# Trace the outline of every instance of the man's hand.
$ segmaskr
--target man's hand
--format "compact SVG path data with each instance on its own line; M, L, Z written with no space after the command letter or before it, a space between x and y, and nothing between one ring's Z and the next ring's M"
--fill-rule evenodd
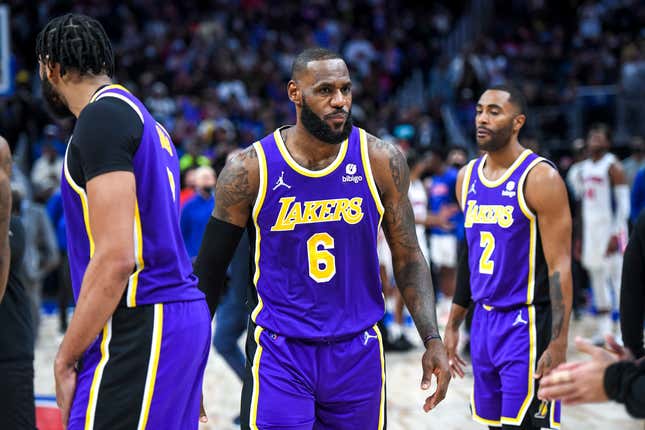
M542 379L538 395L540 399L545 400L561 399L565 404L574 404L600 402L608 400L607 396L604 390L604 374L607 367L618 360L618 356L602 348L593 346L589 341L581 338L576 338L576 347L580 351L591 355L592 360L588 362L574 362L561 365L550 374Z
M459 356L458 351L459 337L460 339L459 329L447 327L444 333L444 343L447 353L452 378L457 374L460 378L464 377L464 368L466 365L465 361Z
M57 404L60 409L64 429L66 429L68 424L71 407L74 397L77 379L77 374L74 364L61 360L57 357L54 366L54 371L56 391L56 398Z
M203 398L203 394L202 394L200 402L200 413L199 422L202 423L207 423L208 421L207 413L206 412L204 406Z
M454 204L447 204L442 206L436 214L429 214L426 221L426 227L435 227L440 228L446 230L450 230L454 228L454 224L449 220L453 215L459 211L458 205Z
M611 335L606 335L605 339L606 341L606 345L609 351L616 355L617 359L621 361L624 360L635 360L634 354L628 349L618 343L615 338Z
M423 355L422 360L423 376L421 384L421 390L429 390L433 373L437 379L437 388L433 394L426 399L423 409L428 412L444 399L447 391L451 376L450 373L450 368L448 364L448 359L444 345L440 339L432 339L426 343L427 349Z
M566 354L567 346L566 342L555 341L551 341L547 348L539 359L534 377L535 379L539 379L544 376L549 374L554 369L566 361Z

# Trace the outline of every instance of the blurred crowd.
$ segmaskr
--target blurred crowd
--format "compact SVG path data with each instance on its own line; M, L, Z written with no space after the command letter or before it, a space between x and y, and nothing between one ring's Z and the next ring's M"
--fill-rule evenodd
M354 82L354 119L369 130L389 130L401 120L394 98L396 90L415 68L429 70L438 54L438 40L449 32L456 16L464 12L463 2L437 1L431 6L374 0L366 1L340 1L282 2L278 8L273 2L220 0L193 2L159 2L135 0L123 2L103 1L77 1L11 2L12 40L16 57L16 95L0 102L6 107L0 125L12 144L26 131L29 147L37 146L48 118L38 104L39 90L33 46L37 32L49 17L71 11L85 13L100 20L114 44L117 61L117 80L141 98L155 117L171 134L180 151L188 155L182 162L182 171L196 164L221 164L228 152L239 145L247 145L281 124L293 122L295 113L286 95L286 88L294 55L307 46L318 45L340 52L348 62ZM70 128L68 124L58 135L62 138ZM28 164L38 155L36 150Z
M436 265L436 283L447 298L452 294L456 249L446 261L436 261L459 242L462 233L453 199L455 170L474 154L474 117L476 100L487 86L509 81L524 89L530 108L527 129L520 136L524 145L555 159L564 176L572 163L583 157L584 140L571 139L571 126L566 116L567 106L577 105L583 112L583 133L592 122L601 120L617 127L614 107L617 95L580 98L581 87L613 86L626 105L626 137L618 149L632 182L644 160L642 99L645 95L645 4L636 0L593 0L566 2L546 0L491 1L485 4L494 11L479 36L450 53L444 43L475 2L442 0L426 4L380 0L315 0L307 2L270 2L262 0L217 0L156 2L151 0L105 1L94 0L25 2L14 0L9 2L15 79L13 95L0 97L0 132L9 142L17 162L13 180L15 198L21 202L19 210L32 213L34 256L35 292L45 285L65 282L65 234L58 190L66 140L73 125L71 121L54 122L43 109L34 45L37 32L53 16L72 11L88 14L102 21L113 43L116 55L116 81L133 91L170 133L181 157L183 228L190 255L196 255L204 225L199 220L210 212L216 175L232 152L249 144L281 125L295 122L295 113L286 93L293 58L302 48L318 45L340 52L348 63L353 82L353 118L358 125L407 151L411 169L415 170L418 182L413 185L420 220L419 238L428 244L427 257ZM400 103L400 92L417 70L423 73L423 101L410 107ZM450 139L442 109L450 106L471 145L456 146ZM543 145L555 141L561 146ZM70 297L61 295L61 304Z
M437 98L440 105L453 96L463 126L471 131L474 123L474 102L486 86L511 81L523 90L532 113L524 133L559 146L567 146L574 125L569 115L580 109L582 131L596 121L609 122L616 130L619 120L616 116L618 97L625 106L624 119L625 135L644 134L641 110L637 103L645 94L645 35L642 24L645 20L645 3L634 0L591 0L566 2L542 0L529 1L496 1L492 22L488 31L452 59L445 59L434 66L430 75L431 100ZM614 87L586 94L584 87Z
M11 42L15 74L13 95L0 97L0 133L9 141L16 164L14 171L13 186L21 212L33 207L41 214L47 233L34 233L32 246L37 252L38 279L31 289L36 303L41 290L67 291L67 275L59 261L65 258L65 222L60 209L60 174L67 141L73 126L72 120L54 122L43 108L34 39L38 32L51 17L70 12L86 13L102 22L113 44L116 56L116 81L124 85L142 100L156 119L170 132L179 154L182 174L182 204L186 204L182 226L191 257L196 253L203 229L199 219L210 212L215 172L197 167L211 167L219 172L230 152L251 143L281 124L295 122L295 112L286 95L293 57L306 46L320 45L342 53L352 72L355 103L352 113L356 122L371 130L388 129L401 120L394 97L397 90L415 68L429 69L438 53L438 41L449 32L454 21L464 10L464 2L437 1L431 6L370 0L362 1L341 1L282 2L277 8L275 2L256 0L169 1L161 3L147 0L115 1L64 1L47 0L39 2L10 1ZM70 297L61 293L58 304L64 308ZM62 312L60 327L64 332L67 317ZM406 139L413 138L404 127L399 133Z

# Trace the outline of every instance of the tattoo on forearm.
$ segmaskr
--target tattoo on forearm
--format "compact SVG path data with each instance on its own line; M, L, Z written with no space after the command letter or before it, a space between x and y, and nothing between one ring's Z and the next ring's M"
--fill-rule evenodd
M550 295L552 310L552 334L551 339L553 340L557 338L561 333L564 322L565 309L560 278L560 272L555 271L549 278L550 288Z
M403 157L399 154L392 154L389 161L392 178L396 186L399 191L403 182L409 182L409 170L404 167L404 162Z
M218 180L216 187L216 205L214 214L217 218L230 223L232 217L229 212L229 208L243 202L252 202L256 195L256 191L249 181L249 173L245 164L247 160L257 159L257 155L253 147L249 147L232 159L222 171Z
M384 153L389 161L389 170L396 189L397 198L390 198L384 199L384 204L385 210L383 227L385 231L392 248L400 246L408 252L415 253L420 252L415 229L415 220L413 211L408 198L409 178L409 171L403 155L396 147L372 136L368 134L368 144L372 145L375 149Z
M395 276L398 288L401 292L405 303L414 321L420 336L424 338L430 335L438 334L435 305L435 299L430 279L429 266L422 260L408 262L400 268L395 268Z
M415 227L414 214L406 195L403 202L396 205L393 203L386 203L385 208L384 222L383 227L392 247L399 245L404 248L409 252L413 252L420 251L416 234Z

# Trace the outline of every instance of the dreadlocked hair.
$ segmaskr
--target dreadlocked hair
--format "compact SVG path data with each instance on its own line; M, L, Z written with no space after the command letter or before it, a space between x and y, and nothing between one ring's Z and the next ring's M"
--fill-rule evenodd
M47 65L59 64L61 77L70 70L74 70L82 76L89 74L96 75L105 74L111 78L114 73L114 56L111 44L103 27L98 21L85 15L71 13L52 19L37 36L36 51L38 59Z

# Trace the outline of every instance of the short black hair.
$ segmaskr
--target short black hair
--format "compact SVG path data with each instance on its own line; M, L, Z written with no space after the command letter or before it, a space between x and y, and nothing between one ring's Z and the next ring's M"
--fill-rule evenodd
M89 74L97 75L105 74L111 78L114 74L114 54L111 44L103 27L98 21L85 15L70 13L53 19L45 26L37 36L36 53L39 60L48 65L59 64L61 77L70 70L78 72L81 76Z
M604 135L607 140L607 141L611 141L611 129L608 124L600 122L597 122L592 124L589 130L588 134L597 132L600 133L604 134Z
M487 91L492 90L503 91L509 93L509 102L514 105L518 108L520 114L527 115L527 104L526 99L522 91L518 88L510 84L498 84L488 88Z
M291 79L295 80L300 73L306 70L307 64L312 61L317 61L333 59L344 59L339 54L325 48L315 47L317 48L308 48L299 53L295 58L292 65Z

